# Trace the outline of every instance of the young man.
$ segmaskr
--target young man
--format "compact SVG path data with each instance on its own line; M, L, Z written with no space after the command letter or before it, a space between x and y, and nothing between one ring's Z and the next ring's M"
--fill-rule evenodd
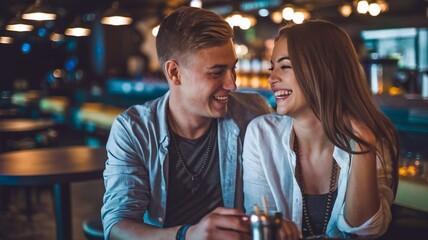
M261 96L254 94L232 93L236 88L236 78L235 67L237 60L232 40L233 32L229 25L218 15L210 11L191 7L181 7L166 17L161 24L156 42L158 57L164 73L168 81L170 89L164 96L141 105L133 106L117 117L112 127L107 145L108 158L104 175L106 189L102 214L105 239L202 239L207 238L230 239L240 239L251 238L249 224L237 215L242 214L243 204L241 161L242 143L247 124L256 116L270 112L270 108Z

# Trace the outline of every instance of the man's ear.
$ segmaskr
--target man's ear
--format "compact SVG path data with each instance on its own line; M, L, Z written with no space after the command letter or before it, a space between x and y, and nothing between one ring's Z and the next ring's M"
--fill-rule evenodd
M181 84L179 71L178 67L178 62L177 62L174 60L169 60L165 62L165 70L168 80L172 82L172 84L176 85L180 85Z

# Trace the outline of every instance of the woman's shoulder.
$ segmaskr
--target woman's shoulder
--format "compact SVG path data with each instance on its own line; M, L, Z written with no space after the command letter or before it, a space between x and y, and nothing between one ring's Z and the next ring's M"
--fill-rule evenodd
M285 115L283 115L276 113L269 113L271 114L267 114L259 116L255 118L251 121L251 124L256 124L254 125L263 124L281 124L283 127L284 125L282 124L290 124L291 126L292 120L293 119Z
M277 113L269 113L271 114L267 114L259 116L253 119L250 123L248 127L251 129L261 129L265 131L275 131L279 129L283 129L288 127L289 125L291 128L292 122L292 118L289 117L284 115L281 115Z

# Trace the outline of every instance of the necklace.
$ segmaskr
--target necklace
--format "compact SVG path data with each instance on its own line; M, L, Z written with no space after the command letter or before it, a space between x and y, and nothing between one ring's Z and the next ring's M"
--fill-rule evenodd
M213 120L211 124L209 135L208 145L207 149L204 154L204 159L201 168L197 171L190 169L190 168L185 162L183 158L179 147L176 140L175 135L171 130L169 130L173 143L176 152L178 156L180 162L186 174L191 177L192 185L192 194L196 193L197 183L196 178L203 172L207 163L208 158L213 147L213 140L217 125L215 120Z
M296 156L296 165L297 181L301 190L303 202L303 219L307 227L307 230L311 236L316 236L316 235L312 227L308 212L308 209L305 196L304 187L304 181L300 159L299 152L299 148L297 136L295 134L294 143L294 149ZM333 157L332 162L332 166L330 179L329 190L327 196L327 200L324 221L322 231L320 235L326 234L326 230L329 219L330 219L332 202L331 202L336 180L337 170L337 166L336 162Z

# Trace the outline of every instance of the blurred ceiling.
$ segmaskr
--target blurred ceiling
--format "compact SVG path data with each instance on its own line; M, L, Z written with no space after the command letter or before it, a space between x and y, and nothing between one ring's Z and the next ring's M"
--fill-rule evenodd
M358 14L353 14L346 18L341 16L337 8L344 3L351 2L354 0L202 0L204 8L213 10L222 15L226 15L235 10L239 10L256 16L258 8L263 7L273 11L282 9L285 4L291 4L296 7L304 8L310 12L312 18L318 18L328 20L349 28L354 28L358 26L365 29L372 28L421 27L428 27L428 12L427 8L428 4L428 0L385 0L389 5L389 10L376 17ZM42 3L54 9L57 14L57 19L54 21L42 22L33 22L36 28L45 28L50 32L64 32L65 28L71 24L76 17L82 17L89 23L92 21L99 20L101 15L111 6L113 2L119 2L120 8L130 13L134 20L134 22L143 21L150 18L149 24L154 26L167 14L172 10L184 5L189 5L191 0L42 0ZM0 0L0 35L11 36L17 39L25 40L30 35L6 31L5 27L14 17L23 13L25 9L35 2L35 0ZM271 19L258 17L260 24L259 29L269 29L272 23Z
M13 37L15 44L0 44L0 72L2 76L2 88L4 79L8 82L12 82L17 76L30 79L36 84L45 77L47 72L57 68L63 68L66 63L70 53L77 50L77 38L66 38L66 44L51 42L46 33L61 32L78 16L82 16L93 23L100 19L101 15L112 5L113 0L42 0L43 4L49 5L57 14L57 19L53 21L41 22L32 22L37 30L26 33L5 31L5 26L14 18L36 1L34 0L0 0L0 40L3 35ZM358 14L354 14L346 18L341 16L338 11L338 7L344 3L352 2L354 0L202 0L204 8L213 10L225 16L235 10L240 10L255 16L259 7L265 7L271 12L281 10L285 4L292 4L296 7L304 8L310 12L312 18L319 18L329 20L343 26L357 35L361 29L377 28L422 27L428 28L427 9L428 0L386 0L389 4L389 10L376 17ZM189 5L190 0L118 0L121 9L129 12L133 18L135 23L141 21L157 24L155 20L159 21L170 11L182 5ZM137 28L112 28L109 37L118 41L111 45L110 51L109 64L115 68L125 62L129 54L135 52L128 40L133 38L132 31ZM78 40L86 44L79 45L81 67L87 69L96 68L97 74L103 74L100 66L102 54L93 54L86 51L96 40L88 38L82 38ZM258 39L253 41L251 47L263 46L263 36L274 36L277 32L271 19L258 17L256 26ZM242 31L237 31L237 38L252 35ZM128 39L122 41L122 35L116 33L128 33ZM90 60L99 65L89 67ZM97 52L99 48L94 48Z
M230 11L238 8L242 9L249 6L253 6L253 11L248 12L255 12L255 6L265 5L269 9L274 10L278 9L285 4L291 4L309 10L313 18L321 18L337 22L356 22L362 18L354 14L347 18L341 17L338 11L338 6L346 2L352 2L352 0L247 0L202 0L204 8L211 9L223 14L217 10L226 9ZM94 13L98 16L111 6L113 0L42 0L42 4L47 4L57 12L58 16L57 20L55 24L57 28L64 28L74 20L78 16ZM120 7L124 10L128 11L136 21L151 17L156 17L160 20L164 16L171 10L183 5L189 5L190 0L119 0ZM399 17L418 17L427 20L427 10L428 0L386 0L389 4L389 11L381 14L392 18ZM0 33L4 30L5 26L17 13L21 13L31 4L36 0L0 0ZM370 22L377 18L374 18L369 16L365 16ZM227 15L227 12L222 13Z

